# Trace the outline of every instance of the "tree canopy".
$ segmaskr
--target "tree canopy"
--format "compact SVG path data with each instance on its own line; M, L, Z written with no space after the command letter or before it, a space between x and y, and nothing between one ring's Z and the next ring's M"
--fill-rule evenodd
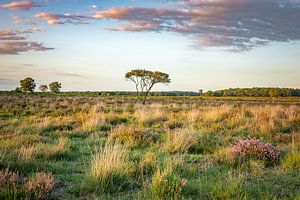
M33 92L36 86L35 82L32 78L28 77L20 81L20 88L22 92Z
M136 92L138 98L143 98L143 104L145 103L146 99L154 85L160 83L166 83L164 84L170 83L170 81L169 74L157 71L151 71L143 69L135 69L126 73L125 76L126 79L131 81L135 84Z
M42 92L46 92L48 90L48 86L46 85L40 85L39 88Z
M61 88L61 83L57 82L53 82L49 84L50 91L54 93L59 93Z
M208 90L205 94L205 96L237 96L256 97L283 97L296 96L300 96L300 89L282 88L260 88L256 87L254 88L231 88L223 90L209 91Z

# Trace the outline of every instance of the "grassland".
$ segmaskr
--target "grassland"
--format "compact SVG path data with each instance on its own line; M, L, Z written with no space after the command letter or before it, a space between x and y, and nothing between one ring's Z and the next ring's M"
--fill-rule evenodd
M300 107L299 100L265 101L252 100L248 101L217 101L209 99L157 97L148 101L146 105L139 104L135 98L126 97L95 97L36 95L14 95L2 94L0 100L0 177L23 177L19 187L9 184L0 187L0 198L13 199L156 199L300 199ZM32 196L26 196L29 190Z

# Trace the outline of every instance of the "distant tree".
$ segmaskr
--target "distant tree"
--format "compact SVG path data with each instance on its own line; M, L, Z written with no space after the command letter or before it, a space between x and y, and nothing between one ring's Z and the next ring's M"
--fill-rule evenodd
M20 81L20 87L21 91L26 92L33 92L36 86L36 85L33 79L29 77L26 78Z
M22 90L18 87L16 87L15 92L22 92Z
M279 95L279 93L277 89L275 88L273 88L269 90L269 96L272 97L278 97Z
M168 74L162 72L156 71L151 71L143 69L135 69L130 71L125 74L125 78L132 81L135 85L137 97L142 99L143 104L145 104L146 100L146 99L154 85L160 83L170 83L170 79Z
M213 96L213 92L210 90L206 92L204 96Z
M49 88L51 92L55 93L59 93L61 88L61 83L57 82L53 82L49 84Z
M46 92L48 90L48 86L46 85L40 85L39 88L42 92Z

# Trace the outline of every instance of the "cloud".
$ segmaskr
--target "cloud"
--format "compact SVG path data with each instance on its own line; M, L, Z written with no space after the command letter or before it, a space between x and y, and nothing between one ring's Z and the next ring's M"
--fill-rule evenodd
M53 48L44 47L41 43L35 42L26 41L26 37L22 35L24 35L42 31L42 29L36 28L32 29L22 30L0 30L0 41L6 41L4 42L0 42L0 56L1 54L12 55L16 55L20 53L20 52L35 51L43 51L52 50Z
M64 24L86 24L88 23L85 19L91 18L89 16L79 15L75 15L68 13L62 14L58 14L48 13L42 12L44 13L39 13L35 15L34 16L34 17L46 20L49 25Z
M66 72L60 71L56 71L58 72L53 72L52 74L60 76L77 77L80 78L86 78L86 76L79 74Z
M98 9L97 5L92 5L88 7L95 9Z
M21 41L23 42L8 42L0 43L0 54L9 55L16 55L20 53L20 52L35 51L45 51L55 49L53 48L44 47L41 43L33 42Z
M22 30L15 30L17 31L11 30L0 30L0 40L24 40L27 38L21 35L27 34L31 34L33 33L42 31L42 29L36 28L32 29Z
M4 8L2 9L18 10L28 10L35 7L40 7L40 5L36 3L29 1L18 1L14 2L6 4L1 4L0 7Z
M271 42L286 42L300 40L300 23L298 23L300 18L300 0L184 0L178 2L171 8L153 8L131 7L117 7L95 12L92 17L99 20L104 19L110 19L115 20L123 24L107 29L115 31L164 31L177 33L194 39L194 46L198 48L209 47L218 47L237 52L248 51L256 47L267 45Z
M17 15L13 16L12 17L13 23L16 24L24 23L25 24L36 25L37 23L38 22L34 19L24 19L24 17L20 17Z

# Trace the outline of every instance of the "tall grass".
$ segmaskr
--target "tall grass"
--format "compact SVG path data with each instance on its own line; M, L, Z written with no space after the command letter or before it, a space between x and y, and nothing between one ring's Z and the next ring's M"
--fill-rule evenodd
M166 140L162 147L163 150L172 153L177 153L175 152L183 153L187 152L191 146L197 143L198 138L197 134L195 130L191 128L185 128L183 129L179 129L172 131L168 131L166 134Z
M88 173L88 187L98 193L116 193L124 190L129 187L130 181L130 169L131 167L129 163L128 158L124 150L121 145L115 144L107 144L103 147L96 151L96 152L92 157L91 164L91 168Z

